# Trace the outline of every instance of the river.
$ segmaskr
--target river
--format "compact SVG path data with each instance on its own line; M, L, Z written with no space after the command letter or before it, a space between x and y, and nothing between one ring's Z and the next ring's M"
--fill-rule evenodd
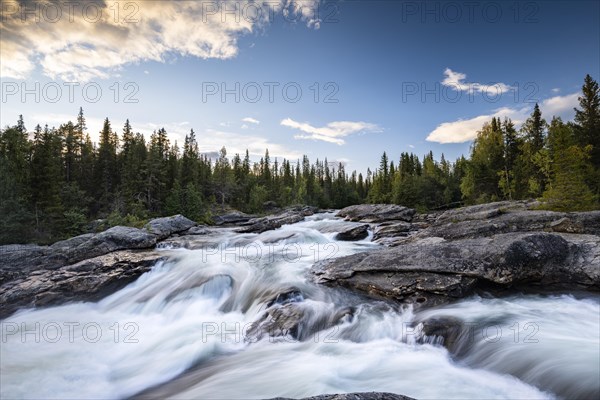
M600 395L600 296L589 294L521 295L498 299L490 296L477 296L434 309L418 310L316 285L310 281L308 272L313 262L367 250L377 250L370 237L358 242L334 241L335 231L346 223L325 212L307 218L302 222L260 234L239 234L224 228L212 241L219 244L192 249L162 248L170 257L126 287L96 303L81 302L51 308L23 310L2 321L0 397L59 399L150 397L157 398L241 398L302 397L330 393L372 391L393 392L421 399L514 398L526 399L588 398ZM453 353L443 345L440 337L424 335L419 322L434 318L461 322ZM268 328L275 310L290 310L301 322L272 336Z

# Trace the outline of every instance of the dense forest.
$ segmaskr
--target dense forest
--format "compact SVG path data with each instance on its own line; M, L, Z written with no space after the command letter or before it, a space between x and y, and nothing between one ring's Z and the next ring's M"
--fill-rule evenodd
M51 242L70 236L119 224L139 226L150 217L181 213L194 220L210 223L212 213L231 208L253 213L262 213L266 207L306 204L327 208L338 208L362 202L402 204L422 211L508 199L540 198L545 208L572 211L598 208L600 189L600 91L597 83L588 75L585 79L574 121L565 122L555 117L547 124L537 105L518 131L511 120L494 118L482 127L472 146L469 158L462 157L453 162L446 160L443 154L438 162L431 152L422 158L414 154L402 153L396 161L384 153L376 170L365 174L346 171L344 165L317 160L312 164L305 155L301 160L272 159L267 150L259 162L251 162L248 152L229 156L224 147L214 160L200 153L193 129L186 137L182 148L170 141L164 129L156 130L147 141L141 133L135 133L128 120L119 135L107 117L97 144L91 141L82 109L74 122L68 122L56 128L36 126L30 133L21 116L16 125L0 130L0 243Z

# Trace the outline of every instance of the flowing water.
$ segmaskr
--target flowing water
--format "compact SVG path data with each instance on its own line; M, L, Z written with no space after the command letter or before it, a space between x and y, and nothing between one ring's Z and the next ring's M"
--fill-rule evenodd
M418 398L527 398L587 398L600 395L600 301L598 296L546 296L524 295L501 299L473 297L444 307L415 312L411 307L396 306L310 283L307 272L315 261L377 248L369 239L357 242L335 242L335 232L348 225L329 214L318 214L299 223L261 234L236 234L226 228L206 238L195 250L163 248L171 256L128 286L97 303L78 303L37 310L24 310L2 321L0 397L5 398L123 398L132 396L158 398L240 398L301 397L329 393L368 391L388 391ZM422 321L453 321L456 335L452 346L439 335L425 335ZM277 311L285 312L281 322L299 320L297 324L280 326L272 323Z

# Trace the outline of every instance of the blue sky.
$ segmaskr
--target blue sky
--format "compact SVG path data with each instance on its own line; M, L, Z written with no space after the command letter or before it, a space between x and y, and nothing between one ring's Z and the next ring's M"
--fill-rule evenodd
M119 133L127 117L136 130L148 134L164 125L171 139L183 143L183 136L193 127L203 151L210 152L226 146L231 154L249 148L255 159L268 147L272 156L295 158L307 153L311 159L341 160L360 172L376 166L383 150L395 161L404 150L422 155L430 150L451 159L467 153L477 129L494 115L510 117L518 123L526 117L537 100L547 119L553 114L569 119L586 72L600 79L600 3L595 1L417 2L411 1L273 2L261 5L261 16L252 13L258 8L243 1L218 2L105 2L96 0L72 9L72 19L66 4L3 2L1 50L2 90L1 125L14 124L19 113L31 130L37 122L57 125L75 117L80 106L84 108L91 136L96 138L102 120L108 116ZM89 17L91 11L103 11L97 21ZM65 82L72 82L73 100ZM23 88L33 91L23 97ZM223 88L230 90L223 99Z

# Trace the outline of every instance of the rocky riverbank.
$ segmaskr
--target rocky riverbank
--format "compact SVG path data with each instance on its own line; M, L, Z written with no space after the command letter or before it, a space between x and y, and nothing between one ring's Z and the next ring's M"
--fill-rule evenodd
M153 250L157 243L174 235L192 231L198 224L180 215L162 218L152 220L142 229L129 227L117 226L96 234L85 234L55 243L49 246L25 245L12 245L0 246L0 319L21 308L56 305L70 301L83 301L99 299L118 290L149 270L155 263L166 256Z
M562 213L536 210L537 202L516 202L502 202L456 209L438 213L418 214L412 209L395 205L357 205L340 210L337 215L352 222L335 236L337 240L362 240L372 232L372 240L386 247L370 251L315 264L311 271L316 282L330 286L343 287L376 297L428 306L439 304L482 291L503 293L526 290L600 290L600 211L577 213ZM156 262L169 256L167 252L156 252L155 247L196 247L210 242L210 233L226 227L240 233L260 233L300 221L318 211L315 207L296 206L262 218L236 212L218 217L214 221L220 227L203 227L180 215L152 220L142 229L118 226L96 234L84 234L49 246L23 245L0 246L0 317L4 318L20 308L55 305L71 301L97 300L121 288L149 270Z
M279 228L283 225L298 222L317 211L314 207L295 206L265 217L257 217L237 212L215 217L215 227L200 226L182 215L154 219L141 229L131 227L117 226L99 233L88 233L46 246L30 245L0 245L0 318L4 318L21 308L51 306L73 301L94 301L113 293L139 277L159 261L174 256L164 251L158 252L155 248L184 247L193 248L213 243L216 239L211 238L211 234L219 231L221 227L233 228L240 232L258 233Z
M536 210L537 202L501 202L457 209L435 214L418 215L400 206L360 205L341 210L338 215L353 221L369 222L374 233L374 240L389 247L383 249L325 261L313 266L312 272L317 283L344 287L376 297L425 306L431 306L457 299L479 292L506 293L520 291L549 291L600 290L600 211L573 213L564 213Z

